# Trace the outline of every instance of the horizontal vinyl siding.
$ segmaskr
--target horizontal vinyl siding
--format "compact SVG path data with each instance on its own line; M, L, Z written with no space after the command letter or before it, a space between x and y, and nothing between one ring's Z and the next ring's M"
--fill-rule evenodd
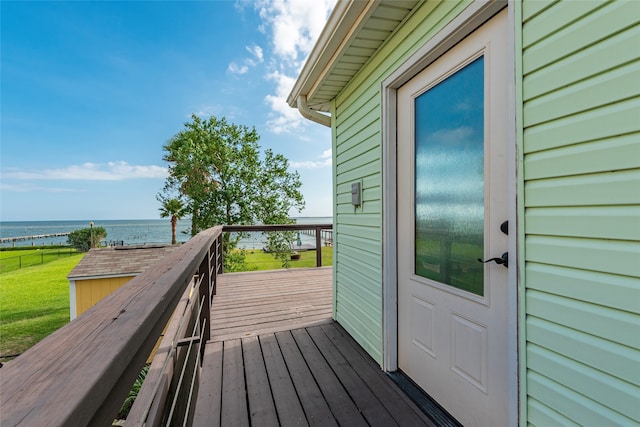
M424 3L379 50L337 97L333 113L334 123L336 170L335 190L336 198L336 228L334 232L336 289L335 294L336 318L355 339L378 363L382 363L382 198L382 173L381 82L407 58L435 34L470 2L429 2ZM351 185L354 181L362 183L362 205L356 208L351 203Z
M525 269L526 395L527 423L531 425L634 425L640 423L640 240L640 64L638 57L640 38L640 3L631 1L598 2L544 1L525 1L523 5L522 54L524 215L525 233Z

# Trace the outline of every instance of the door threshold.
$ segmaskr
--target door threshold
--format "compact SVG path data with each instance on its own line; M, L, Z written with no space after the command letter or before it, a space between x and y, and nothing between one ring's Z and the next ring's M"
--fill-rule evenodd
M406 375L401 370L393 372L386 372L390 379L395 382L402 391L437 425L441 427L464 427L458 421L427 394Z

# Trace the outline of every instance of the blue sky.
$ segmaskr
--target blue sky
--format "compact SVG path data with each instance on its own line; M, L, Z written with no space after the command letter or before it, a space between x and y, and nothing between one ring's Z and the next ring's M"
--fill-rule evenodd
M284 102L299 71L327 19L335 0L96 2L1 2L0 127L0 221L132 219L159 218L156 195L162 188L166 172L162 147L192 115L225 117L231 122L255 127L261 136L260 145L285 155L302 177L306 206L301 216L332 216L330 129L306 120Z

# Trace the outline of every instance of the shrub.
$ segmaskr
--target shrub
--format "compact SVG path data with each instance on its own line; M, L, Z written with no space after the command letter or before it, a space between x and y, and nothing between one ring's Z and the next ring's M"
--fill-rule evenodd
M118 414L118 419L126 419L140 390L145 379L149 369L149 365L145 365L142 370L139 374L134 383Z
M104 227L92 227L76 230L70 233L68 237L68 243L79 251L86 252L91 248L99 246L100 241L106 238L107 233Z

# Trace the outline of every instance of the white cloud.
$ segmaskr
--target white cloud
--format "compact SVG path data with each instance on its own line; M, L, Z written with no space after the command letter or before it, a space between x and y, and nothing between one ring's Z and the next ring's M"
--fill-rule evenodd
M266 78L276 82L276 88L275 93L265 97L265 102L270 106L272 111L271 118L267 123L269 130L275 133L290 132L297 130L306 125L306 121L297 111L288 106L286 99L292 88L302 64L309 54L321 32L334 5L336 0L262 0L256 3L262 21L261 30L270 37L274 56L269 62L271 69Z
M302 161L296 162L294 161L289 164L295 169L317 169L326 167L330 167L332 164L332 150L328 149L323 152L318 160L310 161Z
M259 62L263 62L264 58L263 55L263 51L261 47L255 44L251 46L246 46L246 50L251 54L254 56L258 63Z
M330 11L335 4L335 0L270 0L268 1L261 1L256 4L265 27L271 33L275 55L293 62L298 62L307 56L325 25Z
M101 164L87 162L81 165L71 165L65 168L53 169L46 169L38 171L25 171L14 169L2 173L2 179L31 180L86 180L109 181L116 181L132 179L163 178L167 177L167 168L154 165L130 165L124 161L118 161Z
M58 193L65 193L78 192L78 190L66 188L36 186L28 183L14 184L0 183L0 190L7 192L16 192L20 193L35 192Z
M272 110L271 118L266 122L271 131L277 134L301 128L304 120L298 111L292 108L287 104L286 99L291 88L295 82L294 78L278 71L268 74L267 79L276 83L275 94L266 96L265 101Z
M231 73L234 74L238 74L242 75L247 73L249 69L247 65L240 66L233 62L231 63L230 63L227 70Z
M247 73L249 69L254 67L260 63L264 61L263 51L261 47L257 45L253 44L253 45L245 47L247 51L251 54L252 58L245 58L243 61L244 65L239 65L235 62L231 62L228 66L227 71L233 74L243 75Z

